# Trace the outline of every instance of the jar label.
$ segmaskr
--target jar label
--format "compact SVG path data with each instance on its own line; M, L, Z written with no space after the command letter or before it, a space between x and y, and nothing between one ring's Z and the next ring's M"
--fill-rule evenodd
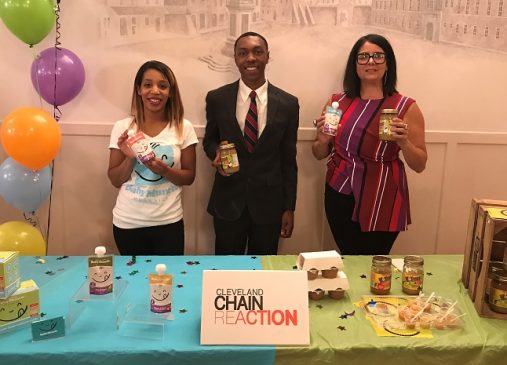
M373 288L382 291L386 291L390 290L391 286L391 274L381 274L373 272L371 274L371 280L370 284L371 288Z
M498 307L504 308L507 309L507 290L503 290L492 287L491 286L490 293L490 303Z
M413 291L418 291L422 290L423 279L422 275L411 275L403 274L402 277L402 287L408 290Z

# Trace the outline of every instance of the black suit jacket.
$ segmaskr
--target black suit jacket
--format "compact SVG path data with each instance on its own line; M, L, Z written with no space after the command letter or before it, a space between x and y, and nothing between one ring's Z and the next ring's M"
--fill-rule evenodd
M268 88L267 118L265 127L252 153L247 151L243 135L236 118L236 105L240 80L208 92L206 99L206 114L207 122L203 144L205 152L210 160L214 160L220 141L226 140L235 144L239 160L240 170L231 176L225 177L216 172L207 212L223 220L237 220L246 207L253 220L260 224L277 222L284 210L295 210L297 183L296 145L299 122L299 108L298 99L269 83Z

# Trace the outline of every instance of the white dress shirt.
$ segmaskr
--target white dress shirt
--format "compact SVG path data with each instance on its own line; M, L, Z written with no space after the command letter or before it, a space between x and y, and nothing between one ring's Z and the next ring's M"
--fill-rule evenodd
M252 90L240 79L239 82L239 86L237 98L236 115L237 120L242 132L244 133L245 122L246 116L250 106L250 94ZM258 131L258 137L259 139L266 125L267 117L267 103L268 95L267 91L268 87L267 79L264 84L255 90L256 94Z

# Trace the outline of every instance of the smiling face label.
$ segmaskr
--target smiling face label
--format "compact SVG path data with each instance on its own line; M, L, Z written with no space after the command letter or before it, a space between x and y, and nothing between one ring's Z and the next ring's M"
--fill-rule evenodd
M39 289L33 280L28 280L21 283L20 288L8 298L4 300L0 300L0 329L4 326L8 326L19 321L31 320L31 319L40 317L39 294Z
M155 313L166 313L171 312L172 308L172 275L168 274L149 274L150 290L150 310Z
M113 257L110 255L103 256L93 256L88 258L89 269L88 272L89 292L93 295L101 295L111 293L113 290Z

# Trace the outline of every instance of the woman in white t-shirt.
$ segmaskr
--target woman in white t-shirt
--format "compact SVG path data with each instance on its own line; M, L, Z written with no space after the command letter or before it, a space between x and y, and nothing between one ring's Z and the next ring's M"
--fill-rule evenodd
M112 184L120 189L113 212L113 232L117 247L122 255L182 255L184 251L184 236L183 213L181 200L182 186L192 184L195 178L196 162L195 146L198 141L192 124L183 118L184 110L175 76L168 66L158 61L148 61L141 66L136 75L132 94L131 117L116 122L111 133L108 176ZM129 130L143 133L155 155L153 159L143 164L137 161L136 156L127 144Z

